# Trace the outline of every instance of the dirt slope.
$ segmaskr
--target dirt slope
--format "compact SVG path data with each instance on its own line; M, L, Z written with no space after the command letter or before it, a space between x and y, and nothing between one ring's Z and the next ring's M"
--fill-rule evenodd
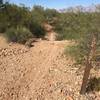
M78 68L73 67L73 60L68 56L69 57L65 57L63 53L64 51L65 46L71 45L71 42L69 41L52 41L54 42L46 41L41 41L34 43L34 45L35 46L30 49L27 48L22 45L17 44L13 44L4 49L0 51L3 56L0 56L0 100L94 100L95 96L93 95L84 96L80 96L79 93L82 78L82 74L77 75L76 71L77 73Z
M4 37L3 34L2 36L0 32L0 47L3 47L1 48L6 47L8 46L7 41Z

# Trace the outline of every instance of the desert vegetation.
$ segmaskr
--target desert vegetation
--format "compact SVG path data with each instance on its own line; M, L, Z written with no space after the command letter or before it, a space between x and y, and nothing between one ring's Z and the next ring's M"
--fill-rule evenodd
M38 38L42 38L44 37L46 32L45 31L44 27L44 23L48 23L59 13L56 10L52 9L46 9L46 11L43 7L39 6L34 6L31 10L23 5L19 6L12 4L6 3L8 4L5 4L3 9L0 10L0 33L6 33L4 34L8 33L5 31L9 31L9 28L15 28L12 30L14 31L14 29L16 29L15 31L15 33L18 28L19 30L19 26L20 27L24 28L23 27L28 29L33 35L34 36Z

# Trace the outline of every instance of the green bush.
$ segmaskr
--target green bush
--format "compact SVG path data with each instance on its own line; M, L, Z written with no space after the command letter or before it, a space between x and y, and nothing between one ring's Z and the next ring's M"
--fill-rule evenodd
M17 39L18 43L23 43L24 44L28 39L33 37L32 33L26 28L25 28L21 27L23 28L18 28L17 31Z
M11 28L6 31L6 36L8 40L8 41L22 43L23 44L29 39L33 37L33 35L27 28L23 27L18 27L20 28L15 29L17 28Z
M57 38L57 40L76 40L80 38L82 37L78 34L76 33L70 33L72 32L67 33L67 30L65 30L63 31L58 33Z
M34 33L34 34L37 38L44 37L46 33L44 28L40 25L36 24L36 26L34 26L34 31L33 29Z
M8 40L9 41L13 42L17 42L17 30L15 28L11 28L9 29L5 32L5 33Z
M1 33L5 32L6 28L5 25L0 23L0 33Z
M79 48L81 47L78 45L73 45L71 46L70 46L65 49L65 54L68 55L68 54L75 59L77 64L84 64L86 62L84 61L85 59L84 55L83 55L81 50Z
M87 92L94 91L100 91L100 78L93 77L95 78L91 78L88 83L87 90Z
M33 24L32 22L29 28L33 35L38 38L43 38L45 36L46 32L43 26L38 23L33 21Z

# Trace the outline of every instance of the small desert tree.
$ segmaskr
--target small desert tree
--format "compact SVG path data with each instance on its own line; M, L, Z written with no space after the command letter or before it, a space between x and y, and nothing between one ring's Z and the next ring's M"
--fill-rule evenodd
M88 13L85 12L83 15L85 14L85 20L81 21L82 23L83 21L83 24L79 24L80 28L79 27L80 31L79 29L78 32L82 32L83 34L79 40L76 46L74 46L70 47L69 52L74 58L75 56L76 61L77 59L78 64L82 64L86 66L83 78L83 81L80 93L83 94L86 92L87 85L88 81L91 68L97 66L95 65L99 65L96 63L100 62L100 27L99 29L100 23L100 19L99 21L100 14L96 12Z
M86 43L87 47L86 45L87 48L84 50L87 50L87 56L85 56L86 66L84 74L83 81L80 93L83 94L86 92L86 88L89 76L90 72L90 71L93 66L94 61L97 61L95 59L97 55L95 54L97 54L97 50L98 38L99 33L97 33L93 32L95 33L90 33L89 36L91 36L87 38L90 39L86 41L87 45Z
M86 90L87 85L90 72L90 71L94 64L97 60L96 61L97 56L100 56L100 55L97 55L100 53L99 48L100 50L100 33L99 24L100 26L99 18L97 17L99 17L98 13L92 13L90 23L89 21L89 25L87 31L89 33L87 33L85 38L84 38L82 42L81 49L83 49L84 53L83 51L84 57L84 59L86 64L85 73L84 71L83 81L80 93L83 94L87 91Z

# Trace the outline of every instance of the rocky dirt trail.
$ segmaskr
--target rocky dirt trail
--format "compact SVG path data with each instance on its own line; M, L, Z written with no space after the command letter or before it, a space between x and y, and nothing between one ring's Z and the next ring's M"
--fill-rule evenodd
M73 43L70 41L47 41L41 40L37 42L35 42L33 47L29 49L22 45L16 44L6 44L9 45L4 48L3 46L2 48L2 43L0 42L1 47L0 48L0 100L99 100L100 95L98 95L91 93L87 95L87 94L83 96L80 95L79 92L82 80L83 71L79 73L76 72L78 72L78 68L73 66L74 60L72 60L69 56L65 57L64 53L65 47L70 45Z

